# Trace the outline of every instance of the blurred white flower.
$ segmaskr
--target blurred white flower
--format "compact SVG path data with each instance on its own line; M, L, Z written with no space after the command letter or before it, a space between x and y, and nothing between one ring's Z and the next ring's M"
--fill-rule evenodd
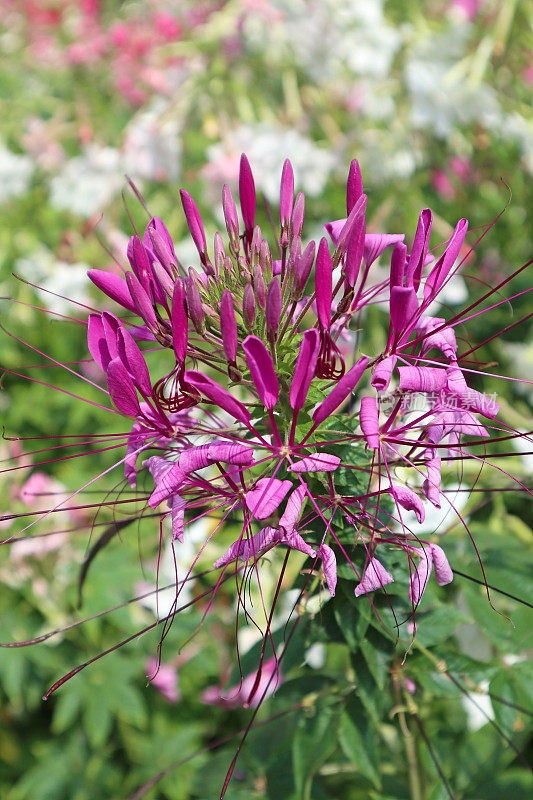
M4 202L9 199L25 193L28 189L34 168L33 160L27 156L14 153L6 148L0 146L0 203Z
M155 181L177 181L181 171L181 158L182 150L180 121L171 114L169 103L159 96L143 111L135 115L126 129L123 150L124 163L127 174L134 179L145 179Z
M224 140L210 147L207 154L209 162L204 171L204 176L218 189L225 182L235 183L238 177L240 153L245 152L253 170L256 186L272 203L279 198L281 172L285 158L290 158L294 170L296 187L310 196L317 196L322 191L337 160L333 153L317 146L313 141L295 130L285 129L279 126L258 123L254 125L241 126L227 135Z
M50 203L56 208L70 211L83 217L89 217L93 214L102 210L124 185L124 164L120 152L114 148L90 144L81 155L67 161L59 173L52 178L50 186Z
M440 138L447 138L456 125L478 122L491 130L502 124L502 114L494 90L485 84L469 81L462 70L458 69L458 64L465 55L470 26L465 22L452 24L446 32L419 42L407 56L404 75L407 88L411 96L410 118L415 128L430 129Z
M58 260L51 250L42 245L31 254L16 260L14 271L44 290L36 290L45 307L59 314L68 314L72 307L69 298L75 298L77 302L85 303L89 302L87 270L91 267L85 263L70 263ZM64 297L58 297L48 292L53 292Z

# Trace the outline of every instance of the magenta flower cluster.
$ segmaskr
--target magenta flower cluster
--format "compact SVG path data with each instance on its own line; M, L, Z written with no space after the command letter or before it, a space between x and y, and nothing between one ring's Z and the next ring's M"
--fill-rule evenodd
M458 360L454 326L427 311L461 263L468 223L461 218L449 240L430 250L432 212L423 209L409 250L402 234L366 233L366 196L357 160L351 163L347 184L345 217L327 224L320 243L303 241L305 197L295 193L293 170L287 159L281 177L279 219L269 242L256 222L256 192L250 164L242 155L239 180L240 213L228 185L224 186L222 200L228 238L216 232L212 249L208 248L203 221L193 198L183 189L180 199L198 255L198 269L181 264L166 226L158 217L151 218L143 235L130 238L127 255L131 269L122 277L96 269L88 272L93 283L128 314L123 320L107 311L89 316L88 345L93 358L105 374L110 397L120 414L134 419L124 461L125 476L134 488L142 472L151 483L149 506L171 516L173 537L179 544L187 534L187 523L206 507L221 520L207 540L216 542L226 519L241 521L241 534L213 564L222 571L256 569L258 560L274 548L300 552L309 559L310 574L324 581L333 597L337 581L337 558L342 555L354 569L355 597L383 588L395 579L377 557L388 550L403 551L410 567L409 599L417 607L432 572L441 586L454 578L443 549L433 541L422 541L406 523L408 510L422 523L427 503L439 508L442 502L441 465L444 459L464 453L462 438L489 436L477 415L493 419L499 410L496 402L469 388ZM369 306L378 303L391 314L384 332L382 352L362 354L357 347ZM350 470L365 478L366 491L344 481L340 489L337 476ZM155 375L150 363L155 350L168 352L168 369ZM405 398L426 396L425 409L411 412ZM353 547L338 535L338 521L353 529ZM386 414L379 400L391 390L397 401ZM390 253L390 270L387 276L374 263ZM401 482L392 464L410 469L408 482Z

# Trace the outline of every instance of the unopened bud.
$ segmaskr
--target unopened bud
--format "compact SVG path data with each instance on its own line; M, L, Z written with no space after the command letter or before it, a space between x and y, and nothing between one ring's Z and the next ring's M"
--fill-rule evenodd
M270 342L276 342L278 328L281 316L281 311L282 305L280 284L278 279L274 277L271 281L268 288L266 300L266 313L267 337Z
M255 317L255 297L252 285L248 283L244 289L243 298L243 317L246 328L250 331L253 329Z
M266 301L266 285L261 268L257 265L254 269L253 281L253 285L259 306L263 309L265 309Z

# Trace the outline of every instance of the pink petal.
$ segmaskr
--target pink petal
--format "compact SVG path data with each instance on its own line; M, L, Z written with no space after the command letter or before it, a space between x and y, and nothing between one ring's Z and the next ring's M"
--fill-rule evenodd
M187 354L188 334L188 317L186 307L186 293L184 280L179 276L175 282L173 291L171 313L172 335L173 346L176 357L179 364L183 365Z
M256 336L250 335L243 341L243 348L252 379L257 390L262 403L268 410L272 410L275 406L278 400L279 394L279 385L272 358L263 342Z
M281 225L285 226L289 223L292 213L294 198L294 176L292 166L290 160L286 159L283 166L280 190L280 211Z
M366 356L362 356L351 369L347 372L330 392L323 402L317 407L313 413L313 419L316 425L320 424L332 414L349 396L357 384L366 369L369 360Z
M453 580L454 575L444 552L441 547L432 543L429 546L432 556L435 571L435 575L438 585L445 585L451 583Z
M236 419L249 427L250 421L250 414L246 406L235 398L226 390L213 380L207 376L195 370L189 370L184 373L184 380L195 388L200 392L212 403L224 410Z
M109 363L107 371L107 382L110 395L113 402L117 409L123 414L134 417L140 414L140 406L136 391L132 380L126 368L117 357Z
M189 193L181 189L180 194L185 215L190 232L197 249L200 255L204 254L207 249L204 229L202 219L197 207L193 199Z
M356 158L351 161L347 182L346 200L347 202L347 212L349 215L357 201L363 193L363 184L360 166Z
M280 527L289 530L293 529L297 522L307 494L306 486L302 484L296 488L289 497L283 514L279 522Z
M378 391L384 391L388 388L397 360L397 356L392 355L387 357L378 363L374 369L371 381L371 385Z
M250 538L248 539L244 533L241 537L229 547L225 554L215 561L214 566L218 568L225 565L238 558L244 561L248 561L252 557L257 556L264 549L277 541L279 532L276 528L270 527L266 527Z
M426 588L432 570L433 560L431 550L423 548L411 548L412 552L417 552L420 556L420 560L410 579L409 594L410 601L416 606L419 602Z
M371 396L361 398L360 419L360 426L368 446L373 449L377 449L380 445L379 432L379 412L376 398Z
M186 480L186 475L180 467L178 463L168 461L154 455L145 462L154 478L155 488L148 501L151 508L154 509L163 501L171 497Z
M412 510L415 512L418 522L423 523L425 516L425 510L422 502L416 493L407 487L401 486L392 486L389 490L391 494L398 504L407 510Z
M468 228L468 221L462 218L457 224L453 234L448 243L446 249L433 268L427 278L424 287L424 302L429 301L429 299L437 295L453 267L462 247Z
M354 593L355 597L357 597L374 590L379 589L393 582L393 577L375 557L371 557L369 562L363 573L361 581L355 588Z
M289 401L293 410L300 410L304 405L309 387L314 376L319 351L320 339L318 331L313 328L304 332L298 356L296 360L294 374L289 393Z
M418 308L418 301L415 290L411 287L393 286L390 293L390 314L392 325L397 336L408 334L415 327Z
M97 269L90 269L87 274L90 279L101 291L120 305L136 314L136 308L125 280L116 274Z
M421 489L423 493L435 507L440 508L440 494L441 472L441 459L437 457L428 460L426 464L427 478L423 483Z
M318 319L322 328L329 329L331 318L332 288L332 261L327 242L324 236L320 242L317 255L315 270L315 286L317 313Z
M324 573L330 594L333 598L335 594L337 579L336 556L332 548L325 544L323 544L318 547L317 554L322 560Z
M303 539L295 530L288 530L281 528L278 535L278 540L280 544L285 544L291 548L299 551L312 558L316 558L316 551L307 543Z
M104 328L101 316L98 314L90 314L88 318L87 338L88 348L91 355L100 368L105 372L110 361L111 357L106 341Z
M175 494L169 499L169 503L171 510L172 532L172 539L173 541L177 540L183 543L185 509L188 501Z
M416 291L419 287L429 243L432 223L432 213L430 209L424 209L420 214L409 260L406 281L407 286L413 286Z
M366 234L365 236L364 257L367 264L369 266L383 253L385 249L400 242L404 242L405 234Z
M337 469L341 461L340 457L326 453L314 453L294 463L288 471L299 473L316 472L330 472Z
M285 481L274 478L262 478L257 481L256 488L247 492L245 501L248 508L257 519L264 519L271 515L278 507L292 486L291 481Z
M446 386L447 378L447 374L445 369L426 367L419 367L410 366L398 368L400 379L399 387L401 391L434 392L441 391Z

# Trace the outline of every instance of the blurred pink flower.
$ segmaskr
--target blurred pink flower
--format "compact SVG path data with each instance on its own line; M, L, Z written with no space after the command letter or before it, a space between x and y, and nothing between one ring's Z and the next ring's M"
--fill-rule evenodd
M276 658L273 657L264 662L261 669L253 672L244 677L241 683L229 689L226 696L221 695L222 689L216 686L207 687L202 694L201 698L203 703L210 705L217 705L224 708L247 707L257 707L260 702L265 691L265 699L274 693L282 680L281 669Z
M150 682L163 697L170 703L177 703L180 697L177 668L170 664L158 663L157 659L150 657L146 663L146 672Z

